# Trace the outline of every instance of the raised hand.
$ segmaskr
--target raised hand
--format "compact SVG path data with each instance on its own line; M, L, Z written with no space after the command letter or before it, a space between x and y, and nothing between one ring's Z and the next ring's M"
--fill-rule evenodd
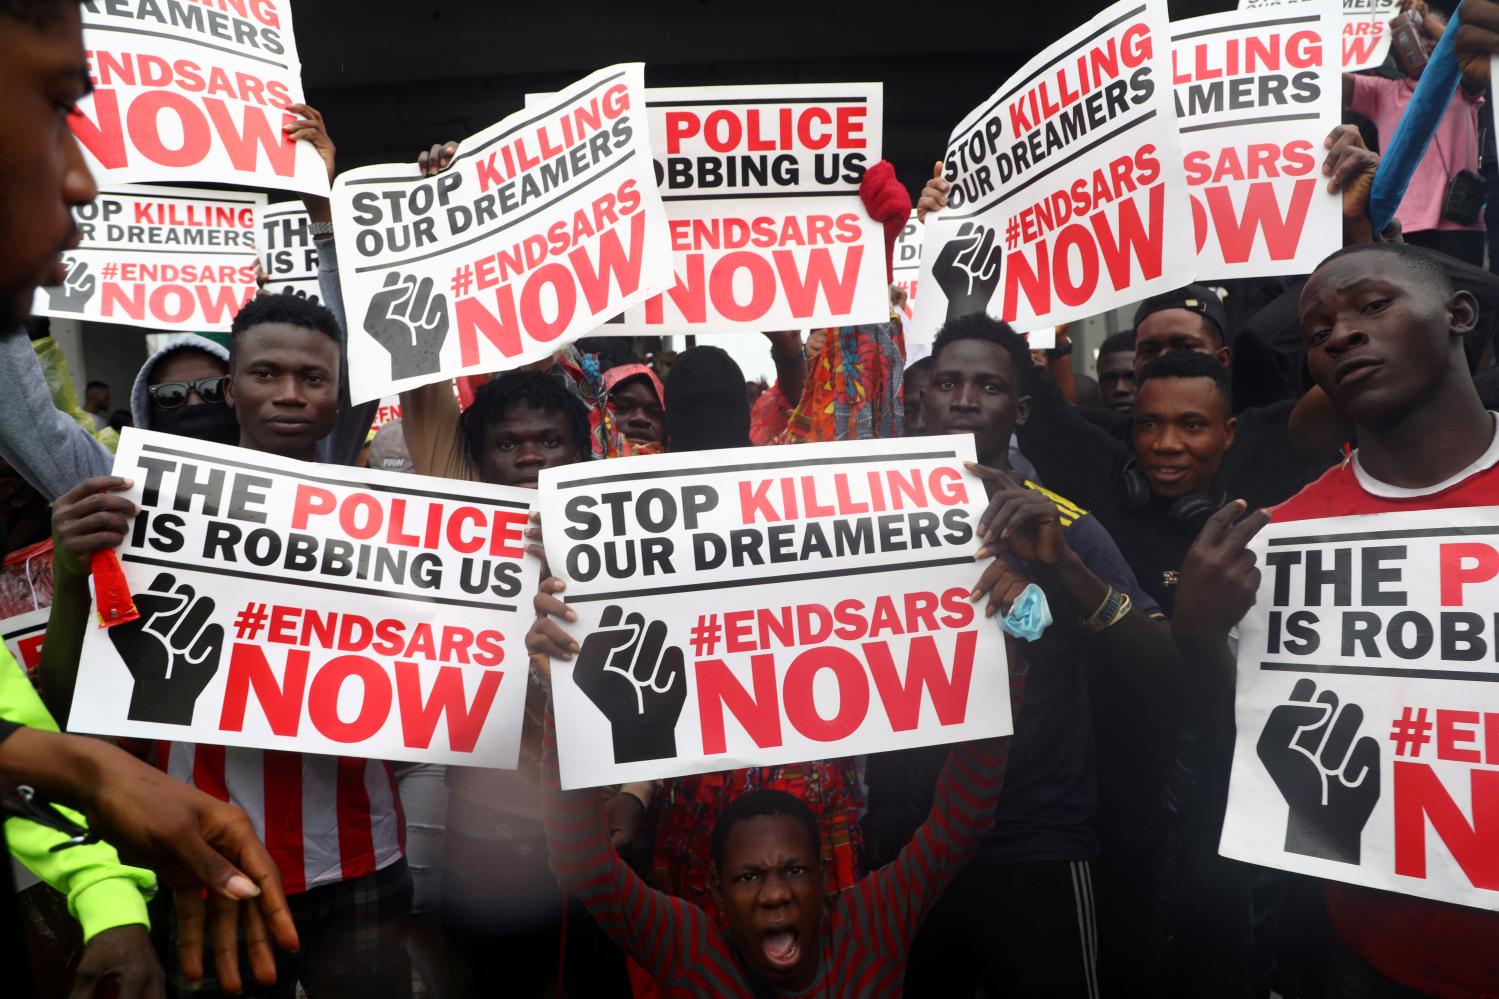
M1025 562L1047 566L1056 565L1069 551L1054 503L1044 495L1026 487L1005 472L972 463L965 463L967 469L991 487L991 499L978 524L978 533L985 546L977 553L980 558L998 554L1011 554Z
M434 294L434 282L430 279L392 272L387 274L384 286L372 299L364 321L364 329L391 355L391 377L395 379L434 374L439 370L441 349L449 329L448 301L443 293Z
M998 286L1001 274L1003 248L994 230L971 222L961 224L956 237L943 246L933 266L933 278L947 298L947 319L951 320L962 316L989 312L989 304Z
M578 687L610 721L616 763L672 758L676 755L675 729L687 696L683 650L666 646L667 627L663 621L648 622L637 612L626 617L617 605L604 610L598 628L585 639L572 676Z
M135 602L141 616L134 621L110 628L110 638L135 680L128 712L129 719L180 725L191 725L196 701L218 669L225 636L222 625L208 623L215 606L210 598L197 596L189 584L178 585L172 575L164 573L157 576L147 592L136 594Z
M1273 708L1257 742L1257 754L1290 807L1285 847L1288 852L1351 864L1360 863L1362 832L1381 794L1379 742L1371 736L1358 737L1364 714L1357 704L1340 705L1338 696L1328 689L1317 695L1314 680L1302 679L1296 683L1288 702Z
M67 271L67 277L61 285L45 288L49 298L49 308L53 310L82 313L87 303L93 296L97 287L96 277L88 272L88 264L73 257L63 257Z

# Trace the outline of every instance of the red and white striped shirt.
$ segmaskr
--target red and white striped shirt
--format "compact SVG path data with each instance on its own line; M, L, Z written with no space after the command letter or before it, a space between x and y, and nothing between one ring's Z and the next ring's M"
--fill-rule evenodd
M278 867L287 893L299 893L318 886L361 877L393 863L404 855L404 821L394 776L388 764L382 761L210 745L158 742L158 766L174 777L245 810Z

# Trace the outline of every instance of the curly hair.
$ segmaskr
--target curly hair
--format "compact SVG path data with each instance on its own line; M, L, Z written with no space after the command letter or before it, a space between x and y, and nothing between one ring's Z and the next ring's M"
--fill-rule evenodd
M520 369L505 372L476 390L473 402L462 414L462 430L465 449L472 460L478 464L483 450L486 430L503 420L512 406L521 403L543 412L561 412L566 415L571 439L580 461L593 458L587 409L581 400L574 395L556 378L542 372Z

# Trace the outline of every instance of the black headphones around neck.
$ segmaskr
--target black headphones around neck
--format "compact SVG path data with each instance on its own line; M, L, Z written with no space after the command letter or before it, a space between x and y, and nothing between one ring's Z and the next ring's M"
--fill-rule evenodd
M1191 493L1175 499L1167 509L1167 520L1177 530L1194 536L1200 532L1208 518L1227 503L1226 496L1220 488L1208 491ZM1132 457L1124 466L1122 478L1123 506L1134 513L1146 510L1153 496L1148 479Z

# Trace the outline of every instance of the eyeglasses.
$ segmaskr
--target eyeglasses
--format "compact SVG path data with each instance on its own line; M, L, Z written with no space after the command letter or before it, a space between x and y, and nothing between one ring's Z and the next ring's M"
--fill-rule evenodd
M205 403L216 404L225 402L224 386L228 376L218 376L190 382L170 382L149 386L148 391L154 403L162 409L173 409L183 406L195 390Z

